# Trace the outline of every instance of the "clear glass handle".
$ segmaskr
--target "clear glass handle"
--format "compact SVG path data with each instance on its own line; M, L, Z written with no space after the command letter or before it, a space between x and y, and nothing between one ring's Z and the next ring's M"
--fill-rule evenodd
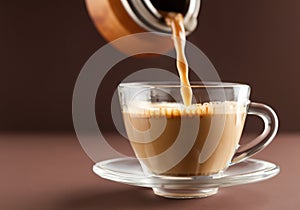
M272 108L264 104L251 102L249 107L248 114L253 115L255 115L259 117L263 120L264 124L264 129L262 133L256 138L247 144L245 145L241 145L239 149L235 154L232 160L231 164L234 164L242 161L252 156L260 151L270 144L276 135L276 134L278 130L278 124L279 124L277 115L276 114ZM249 148L250 143L252 146Z

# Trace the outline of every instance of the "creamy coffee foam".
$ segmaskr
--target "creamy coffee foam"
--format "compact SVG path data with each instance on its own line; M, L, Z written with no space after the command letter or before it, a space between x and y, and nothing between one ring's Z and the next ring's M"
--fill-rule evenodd
M163 102L159 103L143 102L131 102L126 111L126 109L123 111L132 115L136 115L142 117L166 117L168 118L180 116L203 116L211 114L229 114L243 112L245 111L245 104L239 104L233 101L227 101L223 102L213 102L201 103L193 104L188 107L182 104L178 103Z

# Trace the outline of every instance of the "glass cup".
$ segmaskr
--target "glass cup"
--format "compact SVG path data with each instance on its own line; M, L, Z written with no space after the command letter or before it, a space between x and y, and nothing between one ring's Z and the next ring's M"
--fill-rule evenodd
M250 87L244 84L228 83L190 83L193 95L192 105L186 107L183 103L182 89L186 88L177 83L167 82L152 82L150 83L121 83L118 88L119 96L123 118L127 134L135 154L141 165L146 176L161 177L175 184L171 188L157 187L153 189L155 194L167 197L179 198L194 197L205 197L216 193L218 189L198 189L190 188L177 184L183 179L197 179L197 177L205 177L220 176L229 166L242 161L250 157L265 148L274 138L278 129L278 119L275 113L269 106L259 103L249 102ZM259 116L264 122L264 131L256 138L247 144L239 145L247 114Z

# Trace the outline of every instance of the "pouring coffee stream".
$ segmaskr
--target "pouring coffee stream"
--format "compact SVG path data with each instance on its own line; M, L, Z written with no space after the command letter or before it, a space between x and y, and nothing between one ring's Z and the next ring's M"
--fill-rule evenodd
M186 38L185 29L183 23L183 18L182 14L178 13L168 13L165 20L166 20L167 24L172 28L173 40L177 56L177 68L180 78L181 86L182 84L181 90L181 94L184 104L187 106L191 105L192 97L192 89L191 89L189 80L188 75L188 63L185 54L185 46Z

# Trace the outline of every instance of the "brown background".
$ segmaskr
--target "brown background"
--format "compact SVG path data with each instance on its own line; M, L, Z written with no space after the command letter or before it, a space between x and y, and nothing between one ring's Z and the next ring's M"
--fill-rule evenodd
M87 13L84 1L80 0L64 1L59 0L43 1L32 0L24 1L6 1L0 0L0 59L1 63L0 90L1 99L0 108L0 131L73 131L71 105L73 88L77 77L84 63L96 50L106 43L96 31ZM250 84L252 88L252 100L268 103L276 110L280 118L281 124L280 128L282 132L295 132L300 130L300 111L299 80L300 72L299 68L300 32L299 22L300 18L300 1L294 0L254 0L250 1L234 0L204 0L197 30L188 39L201 49L215 65L223 81L236 81ZM97 98L98 115L101 129L107 131L113 130L109 112L111 95L119 81L135 69L150 67L153 62L160 63L161 67L174 68L174 62L163 58L151 58L153 59L127 60L116 66L101 85L106 88L103 93L99 93L103 98Z

